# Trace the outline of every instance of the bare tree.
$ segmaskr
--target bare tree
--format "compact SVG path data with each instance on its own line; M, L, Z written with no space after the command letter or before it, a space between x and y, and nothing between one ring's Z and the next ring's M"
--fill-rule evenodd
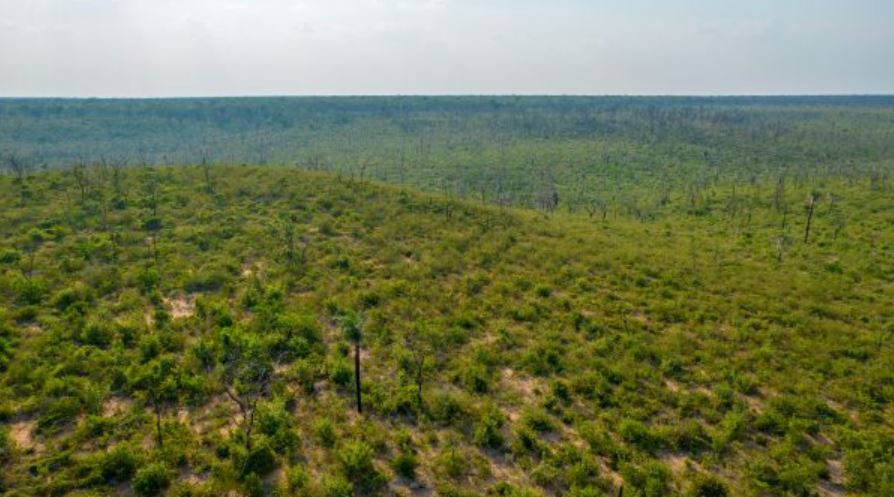
M3 155L3 167L10 173L15 175L17 180L20 181L33 170L33 164L20 156L15 151L9 151Z
M777 262L783 262L786 250L790 243L790 239L787 235L783 233L776 240Z
M407 336L405 342L407 347L411 354L414 382L416 387L416 401L417 409L421 414L424 410L423 391L425 376L426 366L433 351L430 337L427 331L421 329L417 329Z
M608 204L601 198L597 197L588 203L585 207L589 217L593 218L597 212L601 212L601 219L604 223L606 220L608 209Z
M817 191L812 191L808 196L805 206L805 213L806 217L804 239L804 243L808 243L811 225L811 224L820 195Z
M15 183L18 187L20 196L20 202L24 204L28 196L28 191L27 186L24 180L34 167L31 162L23 158L13 151L5 153L2 160L4 169L15 176Z
M227 396L236 403L242 416L246 450L251 450L256 408L261 399L267 396L274 375L273 366L268 350L257 336L239 329L234 329L230 333L222 335L220 344L222 351L219 361L222 387Z
M82 204L86 203L87 196L90 185L90 180L88 170L86 165L82 163L78 163L72 167L71 174L79 190Z

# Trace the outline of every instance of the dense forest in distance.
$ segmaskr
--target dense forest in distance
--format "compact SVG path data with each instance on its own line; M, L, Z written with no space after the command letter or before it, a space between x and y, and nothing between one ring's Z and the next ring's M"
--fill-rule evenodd
M373 97L128 100L0 99L0 496L53 496L194 497L432 497L890 497L894 484L894 97Z
M132 165L217 163L290 165L419 186L448 195L479 198L491 203L529 207L547 205L555 192L566 207L579 209L587 205L611 203L648 213L674 188L690 193L711 184L766 179L776 181L779 175L865 174L891 168L894 154L894 96L788 97L561 97L489 96L471 97L394 97L309 97L130 100L0 99L0 151L14 152L38 168L113 161Z

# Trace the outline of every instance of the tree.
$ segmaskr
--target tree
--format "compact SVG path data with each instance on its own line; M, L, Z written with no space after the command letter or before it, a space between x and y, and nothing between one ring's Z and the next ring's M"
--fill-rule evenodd
M817 191L812 191L808 196L805 206L806 221L805 226L804 243L808 243L812 219L814 215L817 202L819 201L820 195Z
M362 414L361 372L360 355L362 336L363 317L355 311L349 311L339 318L341 328L345 337L354 346L354 370L355 384L356 404L357 412Z
M156 439L158 447L163 447L162 419L163 413L177 403L179 399L180 381L180 375L179 368L174 355L168 354L153 359L145 364L138 366L132 373L131 389L147 403L151 406L156 418Z
M219 357L220 375L222 386L227 396L236 403L242 415L246 449L250 451L252 447L252 436L256 408L260 400L268 394L273 375L273 364L268 349L257 335L236 328L223 330L218 338L220 353Z
M81 204L85 204L89 193L90 183L89 173L86 165L80 163L73 166L70 171L73 178L78 187L80 194Z
M7 152L2 159L4 169L15 175L15 182L19 188L20 200L23 206L28 196L28 189L24 179L34 167L32 163L22 158L14 152Z
M163 226L162 220L158 216L154 216L147 219L143 222L143 227L149 235L148 240L150 253L157 267L159 258L158 247L158 238Z
M32 277L35 267L35 263L37 252L39 251L45 240L45 236L43 232L36 228L31 228L27 233L22 247L27 256L27 267L24 272L27 279Z
M407 335L405 342L407 348L411 354L413 379L416 387L416 402L418 411L422 412L424 407L423 400L423 390L426 366L433 351L430 337L424 329L418 328L411 333Z
M17 181L21 182L28 173L33 169L33 165L31 163L24 159L15 152L6 152L3 157L3 164L5 169L16 176Z

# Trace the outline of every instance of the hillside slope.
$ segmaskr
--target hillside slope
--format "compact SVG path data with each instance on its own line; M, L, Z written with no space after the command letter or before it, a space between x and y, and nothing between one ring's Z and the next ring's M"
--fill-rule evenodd
M779 221L767 197L746 212L731 211L722 196L708 194L703 213L642 221L610 214L602 220L484 206L331 175L258 167L79 169L0 179L0 462L4 495L302 495L618 495L706 495L892 495L894 491L894 251L894 198L854 182L832 184L840 200L819 204L808 244L802 242L801 211L787 219L793 238L778 239ZM358 345L364 413L355 412L354 345ZM792 185L791 198L802 199L805 192Z

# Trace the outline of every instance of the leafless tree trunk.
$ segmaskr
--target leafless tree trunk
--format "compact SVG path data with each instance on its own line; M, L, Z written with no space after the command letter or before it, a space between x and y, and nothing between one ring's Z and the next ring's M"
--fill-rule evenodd
M815 210L818 199L818 193L812 192L808 197L805 207L806 218L804 238L804 243L808 243L812 219L814 215Z

